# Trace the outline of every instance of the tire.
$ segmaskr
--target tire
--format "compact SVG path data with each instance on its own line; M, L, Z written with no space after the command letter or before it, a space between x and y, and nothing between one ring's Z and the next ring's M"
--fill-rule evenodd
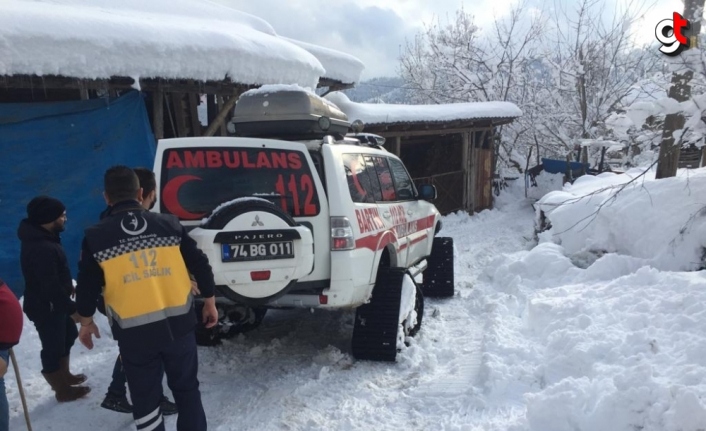
M444 298L454 297L454 251L453 238L447 237L436 237L433 242L432 251L427 260L427 268L424 272L423 277L423 293L425 297Z
M369 302L359 307L356 312L352 341L352 354L356 359L378 361L395 362L398 351L398 337L412 336L420 329L423 312L423 294L415 288L415 307L420 316L415 324L405 330L405 323L400 321L400 308L405 276L411 278L404 269L382 267L378 272L376 282ZM404 331L401 335L399 331Z
M203 303L198 298L195 302L195 309L197 317L197 325L195 331L197 345L206 346L216 346L221 344L222 339L229 339L239 334L248 332L253 330L260 326L267 311L265 308L254 308L237 304L225 304L217 302L216 306L218 311L219 319L218 323L212 328L207 328L203 325L201 312Z
M218 208L214 211L202 228L209 229L221 230L234 218L248 212L255 211L259 211L268 212L277 216L287 223L291 228L297 225L291 216L270 202L259 199L249 199L242 201L237 201Z
M224 339L229 339L239 334L250 332L258 328L264 319L267 309L259 307L255 308L251 307L236 305L219 308L220 337ZM223 312L221 317L221 310Z
M298 226L295 220L288 214L278 207L266 200L257 198L251 199L239 200L229 203L217 208L209 217L202 227L203 229L218 230L222 230L235 218L241 216L250 212L269 213L282 220L283 224L277 227L286 229ZM278 290L273 292L268 296L254 298L238 294L227 286L216 286L219 291L227 298L237 303L255 307L264 305L286 294L296 283L297 279L291 279ZM259 216L255 216L253 224L259 223ZM218 241L220 236L223 232L216 235L215 240Z
M376 282L369 302L357 308L352 340L352 354L356 359L395 362L397 353L397 338L399 322L399 313L402 289L402 284L405 274L403 270L381 267L378 272Z

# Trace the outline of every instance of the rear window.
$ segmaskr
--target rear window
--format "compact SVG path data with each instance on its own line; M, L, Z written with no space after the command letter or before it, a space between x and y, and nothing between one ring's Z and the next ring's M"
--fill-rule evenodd
M163 157L160 184L161 195L160 204L160 212L173 214L184 220L196 220L204 217L221 204L234 199L253 196L267 199L279 206L286 212L295 217L314 216L320 213L320 203L311 172L302 151L259 148L216 148L200 147L170 149L165 151Z

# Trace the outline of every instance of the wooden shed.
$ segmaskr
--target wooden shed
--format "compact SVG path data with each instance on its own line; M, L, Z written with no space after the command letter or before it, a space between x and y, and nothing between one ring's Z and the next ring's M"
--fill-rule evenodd
M493 180L495 172L495 143L499 138L500 126L510 123L523 113L513 103L499 102L462 103L442 105L401 105L353 103L343 93L326 96L347 114L350 121L361 120L365 124L363 132L381 135L386 139L385 148L401 157L415 182L434 184L439 194L435 204L443 214L461 210L471 213L493 207Z

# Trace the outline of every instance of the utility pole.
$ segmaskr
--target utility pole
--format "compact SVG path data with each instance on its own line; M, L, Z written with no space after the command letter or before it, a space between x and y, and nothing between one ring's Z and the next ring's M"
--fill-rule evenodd
M681 146L681 132L685 124L685 118L682 112L666 114L663 129L662 140L660 144L659 157L656 174L657 179L672 177L676 175ZM688 68L672 72L671 86L668 93L669 97L681 103L690 99L691 95L690 81L695 73ZM701 14L696 11L703 11L705 0L684 0L684 17L691 23L687 33L691 42L690 48L693 48L701 29ZM678 136L674 136L676 131Z

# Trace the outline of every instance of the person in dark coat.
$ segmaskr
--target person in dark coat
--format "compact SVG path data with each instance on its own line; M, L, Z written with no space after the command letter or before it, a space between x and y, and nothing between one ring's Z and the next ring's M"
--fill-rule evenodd
M8 368L9 349L19 343L23 322L22 310L19 302L14 294L4 282L0 279L0 431L9 431L9 407L4 384L4 377Z
M102 292L113 335L118 344L133 403L133 418L138 429L164 431L164 423L160 405L162 398L162 369L164 371L178 407L177 431L206 431L207 423L199 389L198 372L198 358L195 336L196 316L189 274L193 274L203 295L202 321L209 328L218 323L218 312L215 306L215 282L208 259L175 216L148 212L140 205L141 191L136 174L127 166L114 166L106 171L104 179L104 194L107 204L112 206L111 213L97 224L86 229L83 241L76 294L81 327L79 337L81 343L89 349L93 349L93 336L100 337L100 332L92 319Z
M57 199L47 196L37 196L31 200L27 206L27 217L21 221L18 230L18 236L21 242L20 262L25 282L24 302L23 309L29 320L33 322L37 330L42 346L41 354L42 374L55 392L56 399L60 402L72 401L82 397L91 392L88 386L77 386L86 381L86 376L82 374L74 375L70 373L70 351L78 335L76 324L78 320L75 303L71 299L74 292L73 283L66 256L59 235L64 230L67 219L65 206Z
M100 407L122 413L132 413L133 409L127 398L126 378L120 356L118 354L114 367L112 375L112 379L105 397ZM140 187L142 188L142 200L139 202L146 211L152 209L156 200L156 181L154 172L146 168L137 167L133 169L138 178ZM176 404L170 401L164 394L160 406L163 415L172 415L178 412ZM102 314L106 314L102 294L99 299L98 309ZM100 215L101 220L111 214L112 207L108 206Z

